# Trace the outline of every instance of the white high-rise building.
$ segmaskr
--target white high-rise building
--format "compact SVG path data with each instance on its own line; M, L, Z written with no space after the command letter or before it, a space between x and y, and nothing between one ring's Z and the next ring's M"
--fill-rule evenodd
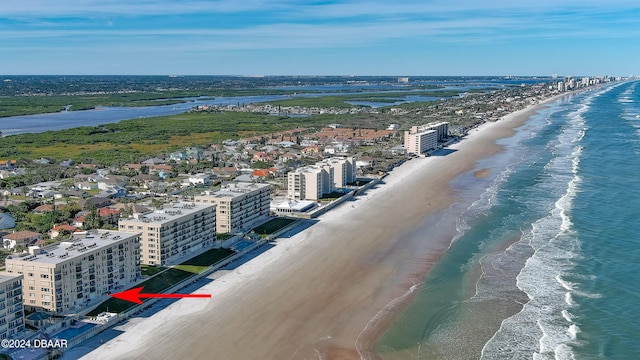
M216 231L219 233L236 233L248 231L254 226L268 218L270 210L270 185L268 184L241 182L225 182L219 191L207 191L200 195L194 197L195 204L216 204Z
M317 200L321 198L323 194L323 189L326 189L328 185L323 186L323 181L328 175L323 168L315 166L306 166L288 173L288 198L296 200Z
M559 81L557 84L557 91L561 92L565 92L566 91L565 87L565 83L563 81Z
M405 131L404 136L404 146L407 150L407 153L422 154L429 150L437 148L439 142L444 140L448 135L448 122L439 122L437 123L431 123L419 126L413 126L410 131Z
M329 194L335 190L343 188L348 184L356 181L356 172L355 159L352 157L333 157L319 162L311 166L306 166L288 173L288 189L287 198L295 200L318 200L325 194Z
M405 133L404 145L407 150L407 153L411 153L419 155L424 153L429 150L433 149L437 147L437 131L433 130L426 130L421 132L415 133L411 133L407 131Z
M23 275L0 272L0 339L9 339L13 337L24 330L23 290Z
M102 230L94 230L88 233L76 234L69 240L43 247L29 247L29 253L20 256L12 255L6 259L6 269L9 273L23 275L22 290L24 297L24 307L28 310L43 310L62 314L80 311L92 301L116 290L126 288L140 278L140 268L139 255L140 239L139 234Z
M337 189L344 188L347 184L352 183L356 180L356 172L355 159L352 157L331 157L333 158L326 159L316 164L317 165L323 164L331 167L333 172L332 178L329 180L333 182L333 188Z
M204 249L212 247L215 243L216 237L216 206L191 203L176 203L165 205L162 209L143 214L136 214L129 218L119 220L119 231L141 234L141 263L151 265L169 265L189 254L200 252Z

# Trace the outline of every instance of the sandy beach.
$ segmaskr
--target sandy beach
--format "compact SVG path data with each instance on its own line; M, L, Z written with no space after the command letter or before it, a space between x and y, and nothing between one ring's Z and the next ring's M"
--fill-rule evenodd
M367 350L390 316L381 319L380 314L393 315L410 296L410 287L418 284L433 264L448 247L453 235L449 233L427 237L428 241L417 242L407 235L430 215L448 208L458 199L449 186L449 182L461 173L476 171L479 177L486 176L486 170L476 168L476 161L501 151L495 140L511 135L536 110L535 106L514 113L495 123L487 123L471 131L466 139L449 147L456 150L444 156L414 159L393 170L379 186L319 218L319 222L292 237L279 239L276 246L232 271L211 275L216 279L196 292L212 294L212 299L183 299L147 318L135 318L116 328L125 332L86 355L84 359L317 359L355 359L376 357Z

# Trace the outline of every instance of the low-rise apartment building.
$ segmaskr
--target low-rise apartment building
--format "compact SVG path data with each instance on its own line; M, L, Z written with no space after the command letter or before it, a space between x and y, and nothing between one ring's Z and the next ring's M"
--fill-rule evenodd
M216 191L208 191L194 197L195 204L210 205L216 205L216 229L217 233L239 233L247 231L268 218L270 209L270 198L271 192L269 184L242 182L226 182L222 184L221 189Z
M23 292L22 287L23 275L11 274L4 272L0 272L0 339L10 339L16 337L14 336L24 330Z
M203 249L210 248L215 244L216 236L216 206L191 203L176 203L165 205L162 209L142 214L135 214L129 218L119 220L119 231L141 234L140 250L140 259L143 264L154 265L169 265L189 254L199 252Z
M62 314L74 313L82 310L92 301L102 296L126 287L140 278L139 248L140 244L139 234L102 230L94 230L80 234L76 233L70 240L43 247L30 247L28 254L18 256L12 255L6 259L6 270L10 273L23 275L22 290L24 297L24 307L28 310L42 310Z

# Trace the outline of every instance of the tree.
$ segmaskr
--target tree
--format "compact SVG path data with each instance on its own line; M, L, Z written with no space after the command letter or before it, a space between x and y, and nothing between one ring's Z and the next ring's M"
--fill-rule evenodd
M71 231L70 231L66 229L61 229L58 234L55 238L56 241L60 241L67 238L71 235Z
M97 229L101 228L104 223L104 222L100 215L98 210L96 206L91 206L89 214L88 214L84 217L84 221L83 226L85 230Z
M152 199L151 201L151 205L156 208L159 209L161 209L164 203L162 200L156 199Z

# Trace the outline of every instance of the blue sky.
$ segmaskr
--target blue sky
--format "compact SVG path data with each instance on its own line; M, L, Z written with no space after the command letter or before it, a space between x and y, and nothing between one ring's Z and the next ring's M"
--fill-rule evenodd
M426 75L627 75L640 73L640 2L624 0L421 0L355 0L351 1L233 0L3 0L0 9L0 74L130 74L191 75Z

